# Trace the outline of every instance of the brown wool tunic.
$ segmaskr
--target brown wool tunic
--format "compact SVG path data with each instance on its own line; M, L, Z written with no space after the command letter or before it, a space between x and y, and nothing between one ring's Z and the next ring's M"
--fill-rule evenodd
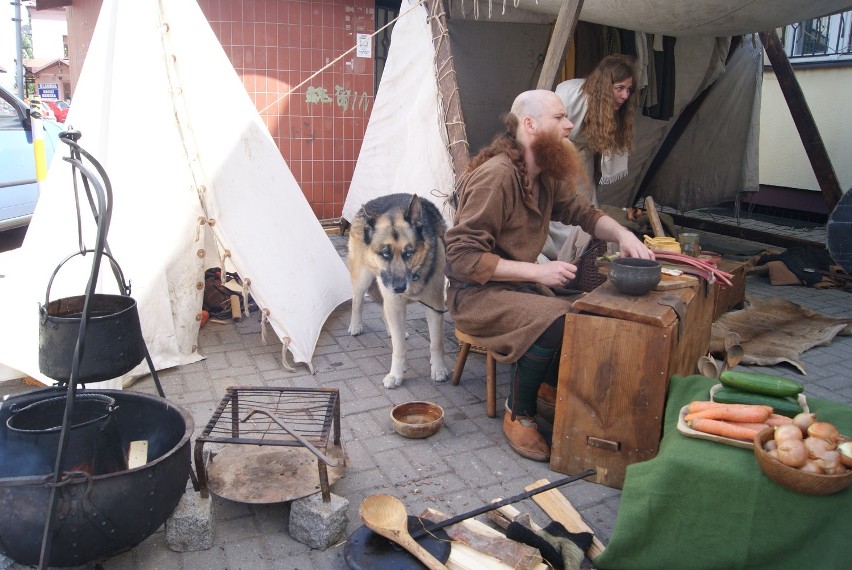
M450 313L458 329L481 338L498 360L509 363L517 360L547 328L557 318L569 312L570 301L549 295L543 291L544 287L533 283L490 281L499 258L527 262L535 262L547 238L550 219L580 226L591 235L597 222L604 213L575 192L571 181L560 181L542 176L537 207L524 201L520 177L507 155L497 155L479 167L462 183L454 224L446 234L447 258L447 275L450 280L447 302Z

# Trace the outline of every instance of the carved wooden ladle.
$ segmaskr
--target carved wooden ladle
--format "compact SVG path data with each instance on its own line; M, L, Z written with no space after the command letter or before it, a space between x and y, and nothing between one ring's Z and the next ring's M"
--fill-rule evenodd
M382 494L368 496L362 503L359 509L360 516L366 527L380 535L398 544L418 559L431 570L446 570L448 568L422 547L412 538L407 529L408 514L403 503L393 496Z

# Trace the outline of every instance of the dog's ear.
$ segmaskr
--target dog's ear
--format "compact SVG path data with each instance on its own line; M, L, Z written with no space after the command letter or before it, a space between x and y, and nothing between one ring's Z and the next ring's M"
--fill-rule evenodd
M424 226L423 214L424 215L422 203L418 196L415 193L410 201L406 215L406 217L413 226L419 229Z
M372 238L375 231L376 218L371 216L372 217L368 217L364 220L363 233L363 241L365 245L371 243Z

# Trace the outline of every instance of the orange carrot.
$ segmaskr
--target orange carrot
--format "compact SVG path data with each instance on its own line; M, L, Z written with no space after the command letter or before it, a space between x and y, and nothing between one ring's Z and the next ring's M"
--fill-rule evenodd
M767 427L768 427L768 423L743 422L729 421L730 424L750 429L757 431L761 431Z
M793 423L791 418L781 415L774 413L772 413L766 421L766 425L775 426Z
M764 423L772 412L770 406L748 405L740 405L725 405L709 408L705 410L686 415L684 419L688 422L694 419L703 419L722 420L755 423Z
M709 419L698 418L688 423L692 429L706 433L734 439L745 440L753 440L755 435L760 431L734 425L728 422Z
M723 404L712 401L694 401L689 404L688 411L690 413L694 413L706 410L707 409L721 406Z

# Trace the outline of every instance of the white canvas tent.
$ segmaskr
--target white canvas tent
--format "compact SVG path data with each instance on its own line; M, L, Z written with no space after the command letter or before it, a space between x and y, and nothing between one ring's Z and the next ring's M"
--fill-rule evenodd
M840 11L850 6L849 0L761 0L745 3L735 0L653 0L645 3L626 0L585 0L579 15L581 21L630 29L638 34L673 35L676 75L673 114L667 121L638 117L629 177L609 186L599 198L604 205L629 206L644 183L643 193L654 196L658 202L683 210L717 204L758 189L757 150L760 87L762 79L762 48L756 36L747 36L736 51L730 50L732 36L750 34ZM432 157L442 152L449 158L460 140L446 133L459 120L446 112L455 96L461 99L465 129L461 142L485 141L501 128L494 109L507 110L517 92L537 86L529 71L546 51L533 39L525 44L523 28L540 23L539 42L547 43L553 21L570 0L533 0L452 2L446 19L451 55L447 60L426 47L426 41L438 43L443 34L429 17L444 11L435 2L402 1L401 16L394 30L387 63L342 216L348 219L364 201L387 193L417 189L438 189L432 194L447 195L452 191L452 180L442 168L425 177L415 165L424 156ZM679 140L668 152L669 159L645 181L653 160L682 112L703 93L703 101ZM435 94L430 113L405 115L408 121L391 130L385 126L394 109L409 109L405 104L424 93ZM487 27L502 26L503 46L486 43ZM409 70L428 66L433 74L428 79L421 75L417 84L408 78ZM454 66L457 89L438 89L449 73L448 62ZM408 148L414 132L424 151L400 153L401 145ZM511 57L528 52L528 62L510 65ZM442 137L446 142L442 149L428 145ZM517 77L529 78L525 86L518 87ZM488 116L476 113L483 108L493 110ZM478 149L471 143L470 154Z
M195 0L139 0L135 2L104 1L67 122L82 133L80 144L103 164L114 189L113 217L108 236L109 247L132 286L147 346L158 370L201 359L196 349L205 267L220 266L225 251L225 268L251 281L250 291L293 361L310 365L320 330L332 309L351 297L348 272L325 234ZM62 161L68 150L57 152L41 191L41 197L22 248L2 257L0 291L8 302L0 332L0 363L9 369L49 382L38 370L38 303L44 303L48 278L60 261L79 247L70 165ZM83 294L90 270L91 255L62 268L52 288L51 299ZM87 247L94 247L94 219L85 203L82 219ZM118 290L107 264L100 269L100 292L114 293ZM127 98L140 102L134 120L126 119ZM148 372L144 361L132 374Z

